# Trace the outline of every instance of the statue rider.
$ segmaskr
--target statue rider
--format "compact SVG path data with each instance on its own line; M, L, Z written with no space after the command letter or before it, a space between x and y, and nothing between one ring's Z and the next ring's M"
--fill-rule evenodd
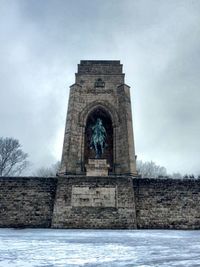
M102 155L104 151L104 149L106 145L105 141L106 137L106 131L104 127L101 119L99 118L97 118L95 125L91 127L92 129L92 134L90 142L90 149L94 149L96 154L95 158L101 158Z

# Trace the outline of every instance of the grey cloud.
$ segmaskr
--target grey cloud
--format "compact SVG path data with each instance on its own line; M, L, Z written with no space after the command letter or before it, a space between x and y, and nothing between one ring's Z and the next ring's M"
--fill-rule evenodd
M2 136L13 136L19 139L24 146L24 150L30 154L30 159L33 163L33 167L51 164L60 158L61 154L68 95L68 86L74 83L74 73L77 65L81 59L120 59L123 64L126 75L126 82L131 86L136 150L139 159L152 160L167 167L168 171L195 172L200 172L199 164L200 146L198 135L200 129L199 116L200 111L199 72L200 62L199 58L200 36L199 31L200 19L199 15L200 7L199 1L137 1L127 0L123 1L115 0L106 1L102 0L86 1L27 1L23 0L11 1L1 1L0 18L0 58L1 62L0 71L0 95L1 103L0 110L1 124L0 128Z

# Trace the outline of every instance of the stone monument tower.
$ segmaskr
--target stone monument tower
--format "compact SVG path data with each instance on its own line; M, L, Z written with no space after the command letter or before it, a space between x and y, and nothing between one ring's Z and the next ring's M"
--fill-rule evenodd
M136 167L131 108L130 87L125 84L124 78L125 74L122 71L122 64L117 60L111 61L103 60L82 60L78 66L78 70L76 74L75 82L70 88L70 92L64 139L60 176L65 175L71 175L90 174L99 176L114 175L137 175ZM91 169L101 170L94 173Z
M122 71L122 66L119 61L104 61L82 60L78 66L75 82L70 88L70 92L65 132L61 166L58 181L53 212L53 217L51 227L56 228L89 228L118 229L137 228L135 201L134 193L133 176L137 175L136 169L134 145L131 108L130 91L130 87L124 83L124 75Z

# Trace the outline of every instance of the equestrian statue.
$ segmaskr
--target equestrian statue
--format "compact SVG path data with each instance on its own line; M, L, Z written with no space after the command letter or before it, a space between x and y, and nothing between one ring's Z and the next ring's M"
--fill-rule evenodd
M92 130L92 134L90 142L90 149L94 149L96 154L95 157L97 159L101 158L104 151L104 149L106 146L106 131L104 127L101 119L99 118L97 118L95 125L91 127Z

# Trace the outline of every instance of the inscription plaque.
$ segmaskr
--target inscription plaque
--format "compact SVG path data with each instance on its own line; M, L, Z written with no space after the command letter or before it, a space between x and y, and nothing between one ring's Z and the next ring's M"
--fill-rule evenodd
M74 186L73 185L72 190L71 205L74 207L116 207L116 188L114 187L107 187L109 188L101 187L92 187L86 186L82 187Z

